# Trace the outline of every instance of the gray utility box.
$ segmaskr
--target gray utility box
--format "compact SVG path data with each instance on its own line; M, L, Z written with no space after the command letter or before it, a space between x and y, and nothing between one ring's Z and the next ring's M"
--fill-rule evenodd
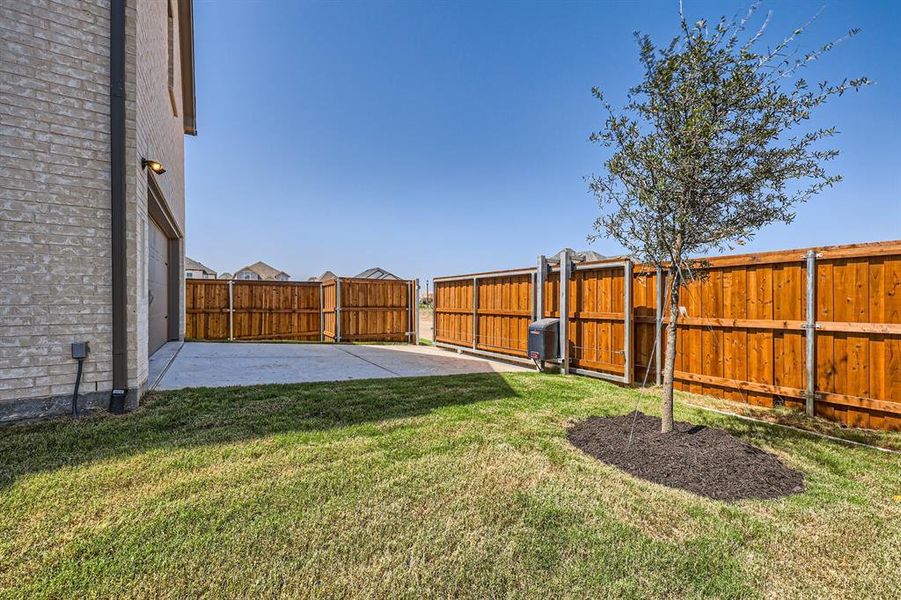
M530 323L528 329L528 357L534 360L553 360L559 358L559 319L555 318L546 318Z

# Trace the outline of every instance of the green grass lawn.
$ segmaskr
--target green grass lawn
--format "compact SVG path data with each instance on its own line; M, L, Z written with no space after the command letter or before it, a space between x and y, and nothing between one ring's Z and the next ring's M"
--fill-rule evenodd
M634 479L573 449L565 439L566 424L589 415L626 414L641 397L643 411L657 413L655 399L587 378L519 373L183 391L154 395L139 411L122 417L96 416L76 422L62 420L0 428L0 597L390 597L798 597L897 597L901 576L901 457L679 405L677 418L723 428L774 453L806 476L807 492L779 500L720 503Z

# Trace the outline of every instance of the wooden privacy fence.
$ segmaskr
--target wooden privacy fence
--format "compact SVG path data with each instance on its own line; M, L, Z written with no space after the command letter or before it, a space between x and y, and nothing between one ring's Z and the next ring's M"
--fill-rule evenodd
M414 280L383 280L340 278L323 282L284 282L186 279L186 339L208 341L231 340L368 341L402 341L418 343L418 283Z
M901 241L708 258L705 276L688 284L681 292L675 378L678 389L764 406L788 405L852 426L901 430ZM547 265L542 256L536 268L435 278L435 339L438 344L527 362L527 325L540 316L561 318L561 369L624 383L660 381L668 287L665 274L620 258L584 264L567 259Z
M418 342L418 286L416 281L390 280L376 280L356 278L340 278L323 283L323 331L325 339L333 341L414 341Z

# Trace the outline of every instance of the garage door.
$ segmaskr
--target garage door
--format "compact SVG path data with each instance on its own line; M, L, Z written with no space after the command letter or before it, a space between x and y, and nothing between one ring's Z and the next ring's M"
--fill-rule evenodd
M168 240L162 230L154 221L150 219L149 236L148 283L148 301L149 353L151 354L168 340L168 281L169 277L168 252Z

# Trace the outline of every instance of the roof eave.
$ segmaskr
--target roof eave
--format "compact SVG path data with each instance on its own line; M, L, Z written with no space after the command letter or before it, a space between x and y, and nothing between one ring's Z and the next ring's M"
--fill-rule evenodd
M196 118L195 72L194 37L193 8L193 0L179 0L178 4L179 18L179 42L181 62L181 83L182 91L183 123L184 133L193 136L197 135Z

